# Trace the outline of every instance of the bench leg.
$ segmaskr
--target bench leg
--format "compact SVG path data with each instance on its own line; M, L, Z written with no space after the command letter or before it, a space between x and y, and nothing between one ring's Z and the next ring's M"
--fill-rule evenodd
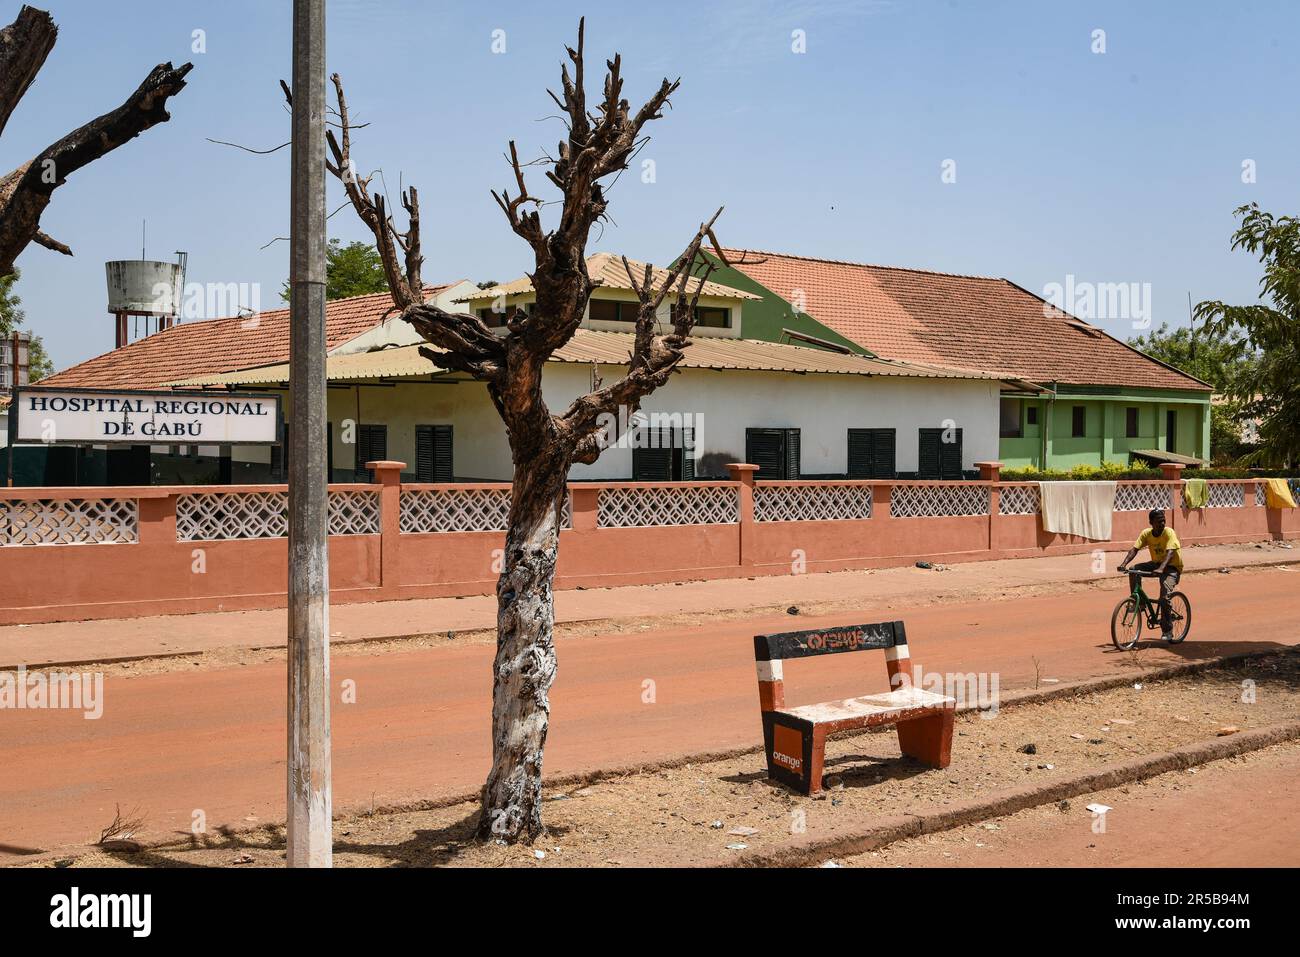
M824 727L814 725L811 734L812 739L811 748L810 772L808 789L805 793L811 796L821 792L824 773L825 755L826 731Z
M950 762L955 713L955 707L934 708L932 714L902 722L897 725L900 749L903 754L935 768L946 768Z
M764 713L764 738L769 776L804 794L820 792L824 754L825 732L819 732L812 723L769 713Z

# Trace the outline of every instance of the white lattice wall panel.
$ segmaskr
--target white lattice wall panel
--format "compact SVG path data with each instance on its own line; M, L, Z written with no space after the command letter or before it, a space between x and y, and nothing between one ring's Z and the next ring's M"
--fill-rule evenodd
M511 500L511 490L509 486L488 489L403 489L401 495L400 528L401 533L429 533L506 531ZM561 528L571 528L571 497L566 493L561 515Z
M598 527L637 527L671 525L733 524L739 522L739 493L735 487L719 486L641 487L601 489L598 499Z
M1264 483L1256 483L1255 490L1255 503L1257 507L1264 507L1267 503L1267 496Z
M381 530L379 493L369 491L330 491L328 501L329 511L328 534L333 535L368 534L379 534Z
M177 541L209 541L277 538L287 536L287 492L261 492L201 493L178 496L176 517ZM328 501L328 535L380 534L380 505L378 492L365 491L330 491Z
M1207 485L1208 495L1206 506L1208 508L1245 507L1245 493L1244 486L1239 484L1218 484L1212 483Z
M1149 482L1137 482L1133 483L1118 483L1116 490L1115 511L1148 511L1154 509L1173 509L1173 499L1171 487L1165 484Z
M0 546L98 544L129 544L138 542L138 502L133 499L40 499L36 500L12 500L0 504Z
M812 521L870 519L872 506L872 490L870 486L854 485L759 485L754 488L754 519L760 522Z
M999 499L999 513L1003 515L1016 515L1037 514L1040 510L1040 489L1035 485L1021 486L1014 485L1001 487Z
M178 496L176 510L177 540L182 541L207 541L275 538L287 536L287 492L234 492L230 493L199 493Z
M918 484L914 485L897 485L892 487L890 512L893 517L941 517L987 515L989 510L989 490L987 486L970 484Z

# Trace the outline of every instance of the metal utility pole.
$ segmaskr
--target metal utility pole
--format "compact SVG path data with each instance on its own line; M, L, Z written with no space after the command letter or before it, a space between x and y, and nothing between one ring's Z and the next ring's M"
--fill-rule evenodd
M325 0L294 0L292 89L291 284L290 394L292 406L288 451L288 666L287 863L290 867L332 867L332 809L328 597L326 434L325 242L325 113L326 107Z

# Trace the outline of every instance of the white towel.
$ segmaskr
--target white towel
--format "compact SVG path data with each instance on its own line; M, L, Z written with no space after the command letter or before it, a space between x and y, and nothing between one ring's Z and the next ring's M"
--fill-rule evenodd
M1042 520L1044 530L1055 533L1070 534L1097 541L1110 541L1112 533L1112 521L1117 483L1113 481L1056 481L1039 483Z

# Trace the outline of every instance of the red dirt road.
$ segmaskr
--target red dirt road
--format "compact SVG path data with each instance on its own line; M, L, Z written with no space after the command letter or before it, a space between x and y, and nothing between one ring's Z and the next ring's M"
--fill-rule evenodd
M0 783L0 861L58 845L91 841L113 817L115 803L147 815L144 839L189 831L193 812L203 811L208 829L283 820L285 672L278 664L105 679L103 717L92 722L73 712L0 710L0 752L6 757ZM852 622L853 617L780 617L684 629L561 641L546 770L555 775L760 743L751 636L758 632ZM335 810L406 803L470 792L480 784L488 766L491 645L477 644L335 657L333 721ZM870 616L905 618L915 663L930 671L999 673L1002 691L1033 685L1037 658L1042 676L1068 680L1132 670L1131 656L1110 649L1109 612L1121 596L1122 584L1114 590L993 602L893 608ZM1189 589L1196 615L1191 639L1172 649L1152 647L1141 656L1147 666L1298 643L1300 619L1291 572L1265 568L1251 573L1198 577ZM885 689L883 655L867 653L795 664L787 672L787 696L791 704ZM342 704L337 692L347 679L356 682L356 704Z

